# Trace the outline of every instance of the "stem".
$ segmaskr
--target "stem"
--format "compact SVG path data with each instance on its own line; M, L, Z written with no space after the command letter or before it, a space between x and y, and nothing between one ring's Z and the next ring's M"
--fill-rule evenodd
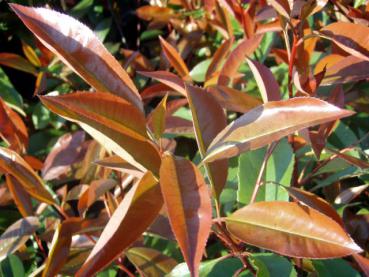
M293 96L292 76L293 71L293 67L296 56L297 50L297 44L298 40L296 35L293 31L293 42L292 46L291 55L289 60L288 79L288 84L289 98L292 98Z
M262 177L263 177L266 166L268 160L275 148L277 144L278 143L274 142L273 143L269 145L265 154L260 170L256 181L252 195L250 200L250 204L254 203L256 199L257 194L262 184Z
M117 265L119 268L120 269L126 273L129 277L135 277L135 275L131 272L122 264L117 264Z

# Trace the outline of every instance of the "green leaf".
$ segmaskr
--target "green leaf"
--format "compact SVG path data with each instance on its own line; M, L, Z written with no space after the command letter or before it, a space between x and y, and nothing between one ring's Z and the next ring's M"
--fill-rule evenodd
M213 59L207 59L197 64L190 72L190 77L196 82L204 82L206 73L212 60Z
M5 260L0 263L0 277L21 277L26 276L25 273L24 267L22 261L15 255L10 255Z
M316 270L318 274L318 277L357 277L361 276L358 272L351 267L345 260L341 259L333 259L329 260L313 260L313 265Z
M102 20L96 27L94 31L99 40L103 42L108 34L110 30L112 22L112 20L111 18L107 18L103 20Z
M200 264L199 271L199 276L214 277L219 277L232 276L236 271L242 267L242 264L238 258L232 258L223 260L220 258L214 260L206 261ZM190 273L186 264L185 263L181 263L174 268L171 273L165 277L190 277ZM247 271L238 276L253 276Z
M255 264L258 269L258 276L263 277L271 276L269 277L277 276L292 277L296 277L297 273L292 264L284 257L271 253L255 253L257 254L252 254L251 258ZM259 271L262 267L263 271L264 269L263 274Z
M2 69L0 66L0 95L7 104L8 104L22 114L24 114L24 113L22 109L23 101L21 96L14 87L11 83L8 77Z

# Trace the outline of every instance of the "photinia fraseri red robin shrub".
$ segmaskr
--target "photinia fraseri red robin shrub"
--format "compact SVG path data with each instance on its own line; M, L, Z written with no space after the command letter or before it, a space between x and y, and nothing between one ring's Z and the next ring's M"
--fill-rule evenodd
M15 205L21 218L8 224L0 238L0 270L16 271L16 263L33 274L87 276L98 274L156 276L295 276L357 276L368 273L368 203L367 198L368 164L366 80L369 76L369 31L366 6L355 2L354 6L334 1L254 1L243 3L233 1L175 1L139 7L136 11L142 33L137 42L138 51L125 48L116 50L123 59L116 59L102 42L108 36L97 28L95 32L71 16L43 7L36 8L10 4L11 9L35 37L35 46L23 43L24 57L14 53L0 53L0 64L36 76L35 93L39 99L29 121L29 112L14 95L0 94L1 134L4 142L0 149L0 166L5 183L1 185L0 196L5 205ZM36 130L47 128L58 135L52 149L38 153L30 148L37 143ZM113 21L117 24L117 12L109 5L113 18L105 22L109 29ZM42 124L35 110L52 120ZM79 3L70 13L82 17Z

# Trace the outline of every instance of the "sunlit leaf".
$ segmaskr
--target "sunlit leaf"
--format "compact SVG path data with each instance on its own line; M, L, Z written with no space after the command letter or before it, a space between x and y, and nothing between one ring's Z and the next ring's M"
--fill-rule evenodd
M45 187L41 179L33 170L17 153L5 148L0 147L0 169L8 174L13 176L23 187L29 194L39 201L44 202L51 205L55 203L54 199Z
M159 183L149 171L143 177L138 184L136 183L126 195L113 214L88 258L76 275L77 276L90 276L100 270L107 266L115 259L129 246L138 239L143 232L148 228L157 216L163 204L163 200L161 195Z
M195 165L189 161L168 154L163 157L162 164L160 170L161 188L165 204L168 211L168 215L173 232L178 242L185 260L193 276L198 276L198 269L210 231L211 225L212 211L210 198L208 188L201 174Z
M139 110L129 103L122 99L113 95L102 93L97 93L78 92L76 93L59 96L40 96L41 100L50 110L71 121L78 122L83 129L93 137L102 145L138 168L143 170L148 169L158 172L158 168L160 164L160 158L157 149L149 139L146 132L145 119Z
M40 223L37 217L27 217L19 220L14 223L9 227L7 229L0 237L0 261L4 259L9 255L13 253L19 249L39 227Z
M140 74L150 78L152 78L164 84L183 95L186 95L186 93L183 80L176 75L170 72L164 71L154 71L152 72L139 72Z
M226 86L230 84L231 80L233 79L237 72L240 66L244 61L246 57L251 55L257 48L261 42L263 35L256 35L249 39L242 40L234 50L230 53L221 70L220 75L218 79L218 85L222 85Z
M0 64L19 70L36 75L37 75L37 71L35 67L32 64L22 57L16 54L12 53L0 53Z
M223 42L221 46L217 49L212 58L212 60L207 70L205 78L207 80L209 80L212 76L220 67L224 60L228 55L231 49L233 43L233 39L228 39Z
M148 21L152 21L150 20L166 23L172 18L176 16L173 9L165 7L163 7L146 5L139 7L136 11L136 13L139 18Z
M167 274L175 267L177 263L174 259L169 257L154 249L142 247L134 247L129 249L126 253L127 258L138 268L139 268L141 272L148 276L163 276Z
M369 27L360 24L356 24L348 22L343 22L339 21L328 25L320 29L320 33L325 37L331 40L338 46L348 53L359 58L369 61L369 42L367 38L364 34L367 34L369 30Z
M164 38L159 37L161 45L167 59L172 66L182 78L189 78L189 71L185 63L180 55L175 48L163 39Z
M218 133L225 127L227 123L225 115L221 107L213 96L204 90L191 86L187 86L186 88L189 105L191 110L196 138L200 153L203 158L211 142ZM228 169L228 164L227 160L223 160L207 164L207 172L215 197L218 199L226 182Z
M161 101L153 111L152 110L151 117L152 126L153 130L155 139L159 140L163 133L165 129L165 120L167 107L167 103L168 93Z
M204 162L212 161L217 159L235 156L242 152L264 146L285 136L301 129L352 115L354 112L344 110L316 98L303 97L301 98L295 98L283 101L279 101L269 102L248 112L233 122L217 135L209 147Z
M12 197L18 209L22 215L23 217L32 216L33 214L32 204L30 196L25 190L21 184L11 175L7 175L6 178L6 183L8 188L12 195Z
M142 105L140 97L134 84L128 75L117 61L106 49L90 29L78 21L69 16L44 8L32 8L23 6L16 4L10 4L11 7L24 23L37 37L43 44L53 52L68 65L87 82L97 90L103 92L109 92L120 96L142 110Z
M336 198L334 202L336 203L334 204L346 204L358 196L363 192L369 187L369 184L364 184L364 185L353 187L348 188L341 192Z
M242 208L226 218L227 228L233 235L245 242L252 245L270 250L286 256L312 258L329 258L346 256L363 251L354 242L340 225L333 220L319 212L306 206L302 206L295 203L283 202L258 202Z

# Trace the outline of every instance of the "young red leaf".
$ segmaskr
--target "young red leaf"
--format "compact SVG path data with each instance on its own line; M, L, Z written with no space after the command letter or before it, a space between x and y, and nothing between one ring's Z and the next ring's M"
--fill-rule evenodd
M287 190L291 197L300 202L308 206L321 212L337 222L339 225L344 226L343 222L341 218L333 207L326 201L313 193L300 189L293 187L283 187Z
M324 101L310 97L302 97L279 101L269 102L250 111L233 122L217 135L209 147L204 162L235 156L245 151L259 148L301 129L335 120L352 115L353 112L341 109Z
M167 42L161 37L160 38L159 36L161 45L164 53L169 62L172 66L182 78L187 79L189 79L189 71L185 63L180 55L174 47Z
M37 75L37 71L35 67L28 61L22 57L16 54L12 53L0 53L0 64L19 70L32 74L36 76Z
M189 105L192 114L193 122L197 143L201 157L204 157L211 142L220 131L226 127L227 121L223 109L212 95L200 88L194 87L189 85L186 88ZM213 191L215 197L218 200L226 182L228 170L228 160L221 160L206 165L208 175Z
M360 24L356 24L347 22L336 22L324 27L319 32L325 37L331 40L338 46L348 53L359 58L369 61L369 40L367 35L369 32L369 27Z
M53 197L45 187L41 179L25 161L15 152L6 148L0 147L0 169L4 172L8 174L13 176L23 187L27 192L36 199L40 201L51 205L55 203Z
M237 72L240 66L244 61L246 57L251 55L257 48L261 42L263 35L256 35L251 38L243 40L230 54L228 58L224 64L221 70L220 75L218 79L218 85L222 85L226 86L230 84L231 80L233 79Z
M165 96L157 106L152 112L149 117L149 123L151 123L155 139L158 140L160 139L165 129L165 122L167 106L167 102L168 94L165 95Z
M258 85L260 93L264 103L271 101L276 101L281 100L281 93L279 88L279 84L278 84L269 68L258 62L250 59L247 59L248 64L251 70Z
M141 99L133 82L118 62L107 50L92 31L83 24L69 16L44 8L35 8L27 7L16 4L10 4L10 6L27 27L31 30L44 45L58 56L88 83L97 90L103 92L108 92L118 95L133 104L141 111L143 110Z
M39 227L40 223L37 217L27 217L18 220L5 230L0 237L0 262L6 258L9 255L13 253L19 249Z
M245 92L240 91L229 87L223 86L212 87L208 88L209 93L210 93L215 97L218 102L223 108L228 110L237 112L244 113L262 104L262 102L260 99L250 95Z
M181 79L176 75L170 72L164 71L154 71L152 72L140 72L138 73L142 75L156 80L166 85L176 91L185 96L187 94L186 93L183 80Z
M80 197L78 203L78 210L80 215L84 215L82 214L96 201L107 192L113 188L117 185L117 181L110 179L102 179L100 180L96 180L92 182L88 188Z
M76 275L78 277L86 276L91 276L102 269L107 266L119 256L128 247L139 238L144 231L149 227L157 216L163 204L163 200L161 194L159 185L157 181L154 177L151 172L147 172L138 184L137 182L126 195L113 214L93 249L88 258Z
M234 41L231 37L231 39L225 40L222 44L216 51L213 56L212 60L208 68L206 73L205 80L209 80L213 75L214 73L218 71L219 68L224 60L228 55L231 50Z
M82 128L93 137L102 145L136 167L144 171L148 169L152 170L155 174L159 172L160 158L157 148L149 139L146 132L146 123L143 114L133 105L121 98L110 94L95 92L96 93L80 92L75 93L59 96L41 96L40 99L50 110L71 121L79 123Z
M276 252L282 255L301 258L332 258L341 257L354 254L362 251L339 224L330 218L319 212L311 208L294 203L284 202L259 202L242 208L226 218L227 229L237 238L249 244Z
M364 272L365 276L369 276L369 259L362 256L358 254L354 254L353 256L355 260L362 270Z
M211 225L212 211L210 198L208 188L201 174L197 168L192 162L166 154L163 158L160 172L161 188L168 215L173 232L178 242L185 260L188 266L192 276L197 277L198 275L199 264L201 260L210 231Z
M175 17L174 11L175 10L170 8L164 7L146 5L139 7L136 11L136 13L139 18L147 21L151 21L152 20L158 22L168 23L168 22L171 18Z
M337 204L347 204L352 200L358 196L363 192L369 187L369 184L364 184L364 185L353 187L351 187L341 192L336 198L334 202Z
M8 188L11 193L13 199L19 211L22 215L23 217L32 216L33 214L32 204L30 196L19 182L11 175L7 175L6 178L6 183Z
M177 263L174 259L163 254L159 251L154 249L142 247L133 247L128 250L126 254L127 257L144 276L164 276L168 274L177 264Z

